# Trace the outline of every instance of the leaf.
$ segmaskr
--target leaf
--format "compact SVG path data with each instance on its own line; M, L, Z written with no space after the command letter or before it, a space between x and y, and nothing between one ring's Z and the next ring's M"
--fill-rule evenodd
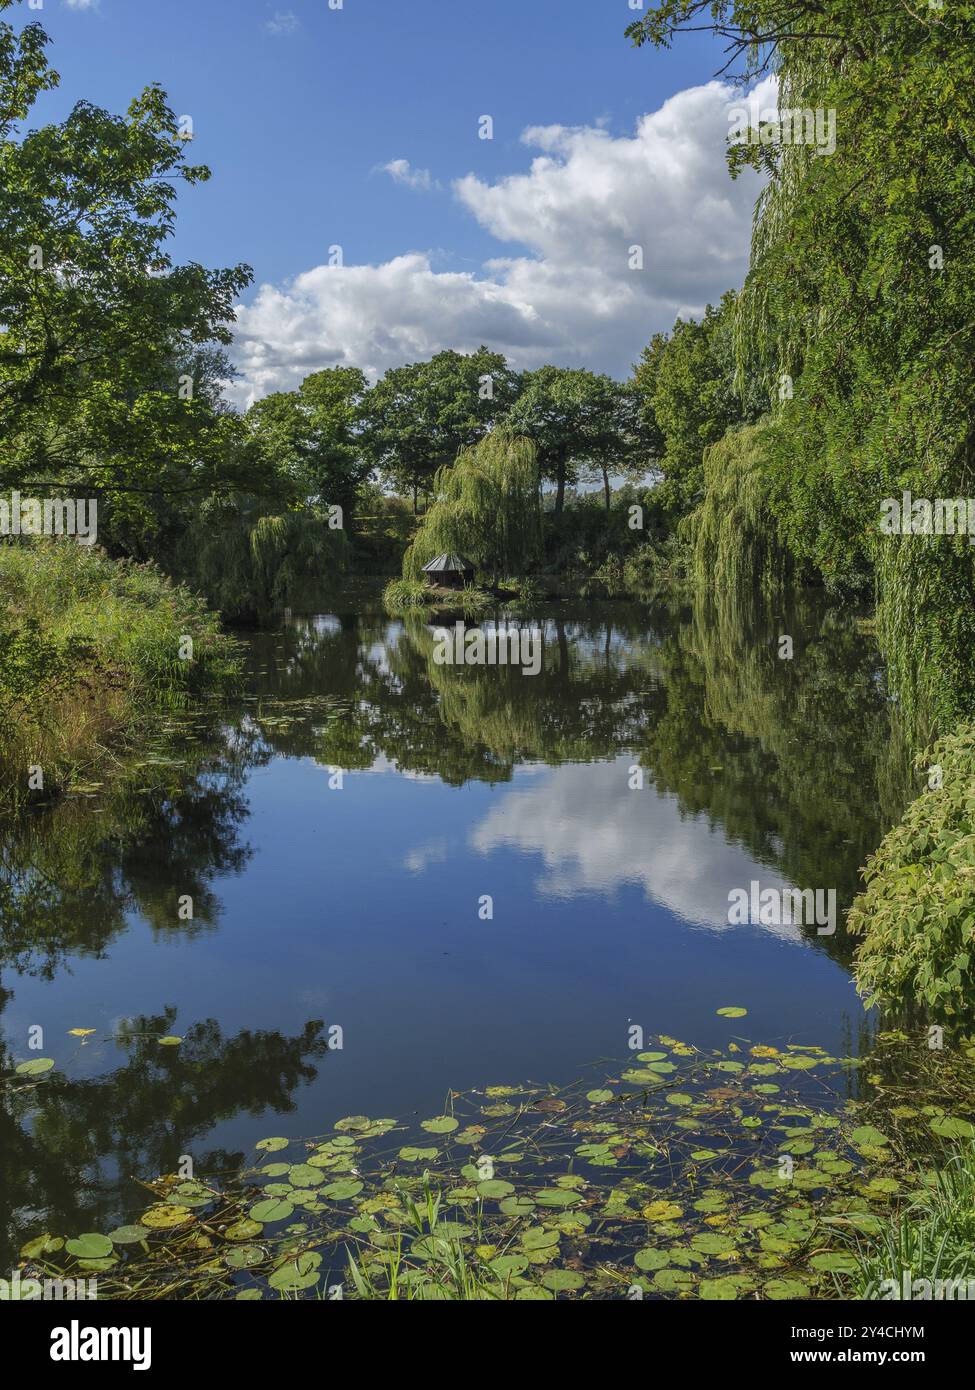
M747 1009L740 1006L724 1006L716 1010L717 1015L729 1018L739 1018L747 1015Z
M670 1263L671 1257L666 1251L651 1247L647 1247L637 1252L634 1258L634 1262L639 1269L646 1271L653 1271L667 1267Z
M259 1201L250 1208L249 1214L252 1220L264 1224L272 1223L288 1218L293 1214L294 1208L292 1202L279 1198L268 1198Z
M146 1210L140 1218L141 1224L152 1229L169 1229L183 1224L192 1219L192 1212L185 1206L167 1203L159 1203Z
M115 1245L122 1245L142 1242L146 1240L150 1233L148 1228L140 1224L132 1224L119 1227L109 1233L109 1239Z
M65 1247L68 1252L78 1258L87 1260L104 1258L110 1256L113 1251L112 1241L107 1237L98 1233L87 1233L68 1240Z
M270 1153L279 1151L284 1148L288 1147L289 1142L286 1138L278 1137L273 1137L260 1140L255 1146L256 1149Z
M334 1201L347 1200L358 1195L363 1189L364 1183L356 1179L342 1179L325 1186L321 1191L323 1196Z
M565 1270L551 1270L541 1275L541 1283L546 1287L556 1292L575 1290L582 1287L584 1283L583 1275L575 1271Z
M324 1175L320 1170L307 1164L296 1164L287 1169L288 1179L292 1186L303 1188L314 1187L324 1182Z
M975 1126L970 1122L960 1117L942 1116L929 1121L929 1128L940 1137L952 1140L959 1139L965 1139L975 1137Z
M460 1122L452 1116L442 1116L420 1122L421 1127L431 1133L438 1134L444 1134L452 1132L458 1128Z
M49 1058L36 1058L20 1063L16 1068L16 1073L20 1075L31 1076L43 1074L53 1068L55 1064L54 1060Z
M514 1184L498 1179L489 1179L477 1183L477 1191L482 1197L493 1198L506 1198L515 1192Z

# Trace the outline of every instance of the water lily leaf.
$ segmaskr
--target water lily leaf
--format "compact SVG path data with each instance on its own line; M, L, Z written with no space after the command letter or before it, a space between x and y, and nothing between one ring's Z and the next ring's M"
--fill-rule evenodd
M268 1282L271 1287L281 1291L308 1288L317 1283L320 1276L318 1272L322 1257L317 1252L305 1251L277 1267L269 1277Z
M264 1138L256 1143L255 1148L269 1153L278 1151L287 1147L289 1142L286 1138L280 1137Z
M643 1208L643 1214L649 1221L667 1221L679 1219L683 1214L683 1210L680 1205L670 1200L660 1199L652 1202Z
M271 1197L259 1201L250 1208L249 1214L252 1220L263 1224L267 1224L288 1218L293 1214L294 1208L292 1203L282 1198Z
M86 1233L68 1240L65 1247L68 1252L78 1258L86 1260L107 1258L113 1251L112 1241L107 1237L98 1233Z
M613 1097L613 1091L606 1089L601 1089L597 1088L588 1092L586 1097L589 1102L596 1104L601 1104L611 1101Z
M716 1010L717 1015L729 1018L739 1018L747 1015L747 1009L740 1006L724 1006Z
M668 1252L656 1248L648 1247L637 1252L634 1258L634 1262L639 1269L646 1271L653 1271L665 1268L670 1264L671 1258Z
M328 1185L321 1189L322 1196L334 1201L347 1200L358 1195L363 1189L364 1183L355 1179L341 1179Z
M857 1269L857 1260L852 1254L841 1252L824 1252L812 1256L809 1261L810 1267L818 1271L829 1272L852 1273Z
M703 1279L698 1290L698 1295L702 1300L723 1301L732 1301L737 1299L739 1294L739 1286L733 1278L723 1277L724 1278Z
M265 1257L265 1251L259 1246L251 1244L244 1244L228 1252L224 1257L225 1264L232 1269L243 1269L260 1263Z
M534 1209L535 1204L531 1199L524 1196L511 1196L503 1199L500 1204L500 1210L506 1215L514 1217L528 1216Z
M53 1068L55 1064L53 1059L43 1057L28 1060L19 1064L15 1069L17 1074L27 1076L33 1076L42 1074Z
M514 1184L498 1179L489 1179L477 1183L477 1191L482 1197L491 1198L506 1198L515 1192Z
M119 1227L109 1233L109 1240L115 1245L122 1245L142 1242L146 1240L149 1235L149 1229L141 1224L132 1224Z
M520 1244L525 1250L540 1249L559 1245L559 1233L555 1231L550 1231L543 1227L531 1227L520 1236Z
M889 1144L888 1137L871 1125L864 1125L854 1129L851 1136L853 1143L859 1146L875 1147Z
M262 1223L246 1218L241 1218L225 1229L224 1234L229 1240L250 1240L254 1237L260 1235L262 1231Z
M399 1154L400 1159L407 1162L422 1161L427 1161L436 1157L438 1151L435 1147L425 1148L420 1148L412 1146L406 1146L400 1149Z
M170 1229L183 1224L193 1219L191 1211L184 1205L169 1203L161 1203L148 1208L140 1217L141 1224L152 1229Z
M305 1163L293 1165L287 1169L289 1182L295 1187L306 1188L316 1186L324 1181L324 1177L321 1171Z
M810 1293L810 1288L800 1280L793 1278L780 1278L772 1280L763 1286L763 1292L768 1299L775 1300L788 1300L808 1297Z
M584 1283L584 1276L576 1271L566 1270L551 1270L541 1275L541 1281L544 1286L554 1291L566 1291L575 1290L582 1287Z
M169 1046L178 1046L183 1040L182 1036L170 1035L160 1037L157 1041L158 1041L160 1045Z
M975 1127L971 1122L959 1117L943 1116L929 1121L929 1128L940 1137L953 1140L970 1138L975 1137Z
M539 1205L553 1207L573 1205L581 1200L579 1194L573 1191L561 1188L546 1188L535 1192L535 1200Z
M431 1133L438 1134L444 1134L452 1132L459 1127L459 1121L450 1115L421 1121L421 1127Z

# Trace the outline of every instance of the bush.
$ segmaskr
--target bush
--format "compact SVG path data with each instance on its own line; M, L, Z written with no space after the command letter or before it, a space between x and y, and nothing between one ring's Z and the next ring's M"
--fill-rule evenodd
M935 782L910 805L901 822L890 831L863 870L868 885L849 912L849 932L864 937L856 958L857 986L874 1001L902 1005L922 1003L938 1015L970 1019L975 990L975 725L966 725L936 743L930 754L918 759L918 766L934 769L928 782Z

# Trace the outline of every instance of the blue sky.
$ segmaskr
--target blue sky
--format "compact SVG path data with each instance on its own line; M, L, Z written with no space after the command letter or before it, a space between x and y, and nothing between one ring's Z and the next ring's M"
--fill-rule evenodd
M622 32L634 15L625 0L494 0L480 7L443 0L345 0L338 11L316 0L46 0L36 16L52 36L51 59L62 74L62 87L40 104L42 119L60 118L80 96L118 112L149 80L162 83L176 112L194 119L192 158L212 166L212 181L183 195L174 255L215 265L246 261L256 270L239 353L254 395L290 383L312 367L356 359L372 373L442 346L471 347L480 335L524 366L549 358L621 372L651 331L741 280L743 215L755 192L735 190L723 173L723 152L711 138L707 164L683 190L682 137L668 122L669 152L637 151L632 140L640 118L710 79L722 60L714 41L691 35L667 53L632 49ZM690 247L702 266L699 286L690 265L658 266L654 284L614 281L617 250L601 244L600 209L589 205L584 226L577 226L572 209L604 199L606 223L624 250L631 240L679 245L682 216L696 222L711 192L718 200L709 243ZM648 219L676 187L683 192L665 211L669 222L642 230L633 172L658 158L643 200ZM314 278L334 243L342 246L345 267L374 267L374 273ZM687 113L688 129L725 119L711 98ZM609 331L617 295L625 284L619 343ZM600 189L604 150L617 157L615 179ZM530 127L557 128L541 145L521 139ZM478 140L478 117L493 116L494 140ZM587 248L588 262L572 271L573 246ZM538 158L547 165L541 180L531 174ZM580 301L571 286L592 279ZM719 245L722 219L732 240ZM438 329L438 306L452 302ZM423 260L398 265L411 252Z

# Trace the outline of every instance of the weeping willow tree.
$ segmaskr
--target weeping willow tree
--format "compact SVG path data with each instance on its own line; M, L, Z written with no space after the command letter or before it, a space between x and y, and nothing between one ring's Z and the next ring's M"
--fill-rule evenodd
M764 466L764 438L767 426L760 424L730 430L704 453L704 497L699 507L679 523L678 536L689 545L692 556L692 575L697 584L712 591L719 615L738 621L743 601L775 593L792 574L790 557L778 540L777 525L769 504L768 481Z
M925 499L966 497L971 491L975 455L975 147L960 132L975 126L975 10L971 5L878 7L867 0L815 0L797 12L783 0L735 1L719 8L752 34L786 32L775 44L779 121L795 128L795 112L833 114L835 149L780 139L736 149L731 162L764 166L770 180L756 207L749 274L738 305L737 336L739 375L759 375L769 392L774 419L767 440L770 503L787 546L838 588L875 587L881 640L893 689L919 732L932 722L945 729L975 709L975 549L955 536L885 536L879 523L881 503L905 490Z
M261 621L283 606L299 607L312 603L336 584L346 568L348 545L344 531L330 528L327 517L310 506L275 515L259 515L239 506L220 504L194 522L182 539L177 563L185 579L204 593L211 605L230 618Z
M461 450L454 464L440 468L435 477L435 499L404 556L403 573L405 579L420 579L423 565L440 554L453 552L470 558L477 568L490 574L495 581L499 576L524 574L540 551L541 537L540 479L535 446L531 441L496 430L471 447Z

